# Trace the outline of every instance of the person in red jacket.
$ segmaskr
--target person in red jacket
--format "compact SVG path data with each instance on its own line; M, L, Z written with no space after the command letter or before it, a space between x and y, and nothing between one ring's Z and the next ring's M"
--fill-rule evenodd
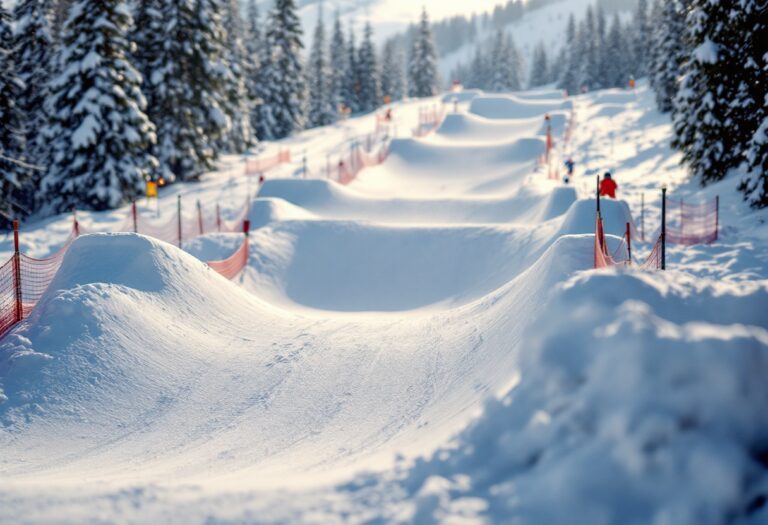
M618 187L617 183L613 180L610 172L606 172L600 184L600 197L609 197L615 199L616 197L616 191Z

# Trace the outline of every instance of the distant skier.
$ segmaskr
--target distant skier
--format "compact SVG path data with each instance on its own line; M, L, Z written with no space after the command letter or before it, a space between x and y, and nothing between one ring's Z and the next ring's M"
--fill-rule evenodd
M600 184L600 197L609 197L615 199L616 197L616 191L618 187L617 183L613 180L610 172L606 172Z
M564 184L568 184L573 176L575 166L575 162L569 157L564 163L567 170L566 176L564 178Z

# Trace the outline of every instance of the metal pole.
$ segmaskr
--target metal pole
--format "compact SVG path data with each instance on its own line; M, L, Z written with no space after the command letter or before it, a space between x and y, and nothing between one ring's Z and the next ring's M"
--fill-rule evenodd
M182 246L182 214L181 195L177 195L177 223L178 245L180 249Z
M667 190L666 186L662 186L662 206L661 229L661 269L666 271L666 203L666 194Z
M716 196L716 219L715 234L715 238L714 236L715 241L718 240L719 236L719 196L720 195Z
M80 235L79 222L77 218L76 209L73 208L73 229L75 237L79 236Z
M598 174L596 177L596 206L597 206L596 210L598 215L599 215L601 211L600 200L600 177Z
M642 193L641 196L641 241L645 243L645 239L644 218L644 193Z
M133 231L134 233L138 233L138 226L137 207L135 199L132 202L132 213L133 227Z
M632 259L631 236L631 229L630 224L628 221L626 225L627 251L628 249L628 265L632 265Z
M243 231L246 237L250 236L249 235L250 229L250 220L245 220L243 223Z
M15 305L16 321L18 322L23 319L23 302L21 280L21 262L19 236L19 220L13 220L14 244L14 252L13 261L15 297Z
M199 234L202 235L204 234L204 228L201 204L200 200L198 198L197 203L198 224L199 228Z
M217 231L221 233L221 223L220 208L219 203L216 203L216 213Z

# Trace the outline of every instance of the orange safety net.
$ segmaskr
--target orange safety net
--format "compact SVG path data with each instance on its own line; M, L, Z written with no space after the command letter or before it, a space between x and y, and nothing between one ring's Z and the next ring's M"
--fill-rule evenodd
M206 264L212 269L227 279L231 280L239 274L247 265L249 253L249 249L248 236L246 235L240 247L227 259L216 261L210 261Z
M267 156L263 156L258 158L246 159L245 166L245 175L256 175L270 170L284 163L287 163L291 161L290 150L280 150L278 153Z

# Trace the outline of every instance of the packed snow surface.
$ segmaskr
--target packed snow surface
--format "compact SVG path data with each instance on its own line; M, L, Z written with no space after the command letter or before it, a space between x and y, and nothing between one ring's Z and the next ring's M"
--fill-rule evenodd
M226 257L238 248L243 235L219 233L188 240L182 249L129 232L83 235L72 244L51 287L31 316L0 342L0 523L643 523L693 525L729 523L751 525L768 522L768 282L767 215L744 210L731 179L703 191L687 181L668 145L670 124L652 110L652 94L643 87L637 92L610 91L564 100L551 90L495 96L477 93L446 103L447 117L435 132L419 140L404 136L416 123L419 102L395 105L397 133L385 163L365 170L347 187L322 177L322 167L347 151L350 139L373 129L374 116L365 116L266 147L295 147L295 163L271 170L250 206L250 256L247 268L230 283L201 262ZM671 194L700 201L721 194L723 234L714 246L669 247L667 272L622 269L594 272L595 175L609 168L617 175L622 201L602 200L601 207L612 249L630 222L636 261L648 254L658 221L658 187L667 182ZM141 203L142 213L171 218L177 195L209 206L220 202L227 220L258 187L231 157L200 183L164 188L157 203ZM57 250L70 230L69 216L23 225L24 250L41 257ZM549 178L537 161L544 148L548 112L560 155L574 157L578 168L570 186ZM84 230L106 230L124 220L126 210L79 215ZM572 108L579 124L571 145L559 143ZM0 239L0 256L10 250L9 239Z

